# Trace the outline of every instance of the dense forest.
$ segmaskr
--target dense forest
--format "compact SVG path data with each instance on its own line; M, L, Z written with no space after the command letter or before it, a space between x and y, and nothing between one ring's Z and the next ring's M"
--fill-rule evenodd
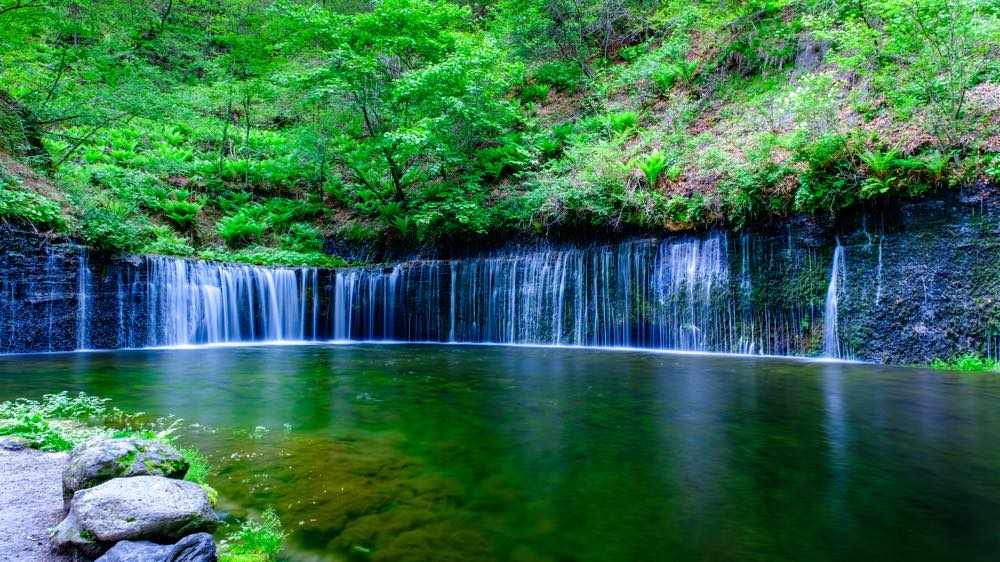
M347 247L401 248L563 232L678 231L720 224L735 228L772 221L792 213L830 213L868 201L915 197L938 189L988 189L1000 176L1000 5L990 0L887 0L836 2L829 0L473 0L469 4L439 0L106 0L0 0L0 218L75 236L94 248L270 264L343 264Z

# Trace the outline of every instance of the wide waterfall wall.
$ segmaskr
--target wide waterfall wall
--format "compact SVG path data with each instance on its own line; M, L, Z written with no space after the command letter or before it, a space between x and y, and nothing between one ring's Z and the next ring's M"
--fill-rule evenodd
M684 350L821 356L895 362L916 362L968 352L997 356L1000 339L1000 202L952 197L913 203L887 212L858 214L824 226L802 218L770 232L719 232L612 243L518 247L462 259L405 262L391 267L330 269L254 267L150 256L117 258L88 253L71 244L4 227L0 234L0 352L22 352L188 345L210 343L306 340L479 342L638 347Z
M810 352L810 336L817 312L817 301L806 295L797 302L757 302L749 276L754 240L717 233L701 237L666 240L646 240L580 248L530 248L508 251L487 257L403 264L387 270L349 270L336 274L333 300L334 338L341 339L471 342L633 347L744 353L801 354ZM807 253L803 261L795 260L794 270L818 262ZM818 296L824 288L813 285Z

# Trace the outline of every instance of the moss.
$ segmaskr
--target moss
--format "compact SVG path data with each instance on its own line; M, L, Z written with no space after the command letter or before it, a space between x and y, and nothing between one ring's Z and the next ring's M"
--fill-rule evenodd
M218 494L217 490L211 486L205 483L199 483L200 487L205 491L210 503L213 508L217 508Z

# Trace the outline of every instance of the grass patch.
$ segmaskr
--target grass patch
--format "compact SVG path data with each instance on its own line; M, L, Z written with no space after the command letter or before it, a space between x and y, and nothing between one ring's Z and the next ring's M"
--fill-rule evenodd
M965 355L956 356L946 360L938 358L933 360L930 364L931 369L953 371L976 372L1000 372L1000 361L993 359L987 358L974 354L963 354Z

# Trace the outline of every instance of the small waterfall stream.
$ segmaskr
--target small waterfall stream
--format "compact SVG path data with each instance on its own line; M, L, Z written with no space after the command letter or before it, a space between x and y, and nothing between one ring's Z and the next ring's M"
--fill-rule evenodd
M92 276L88 259L88 251L82 250L79 255L77 283L77 304L78 308L77 317L77 345L76 349L81 350L89 349L90 308L91 302L90 296Z
M823 352L825 357L832 358L844 358L845 354L839 337L838 318L839 292L842 278L845 274L844 251L838 237L834 252L830 276L830 280L827 291L824 308L823 343Z

